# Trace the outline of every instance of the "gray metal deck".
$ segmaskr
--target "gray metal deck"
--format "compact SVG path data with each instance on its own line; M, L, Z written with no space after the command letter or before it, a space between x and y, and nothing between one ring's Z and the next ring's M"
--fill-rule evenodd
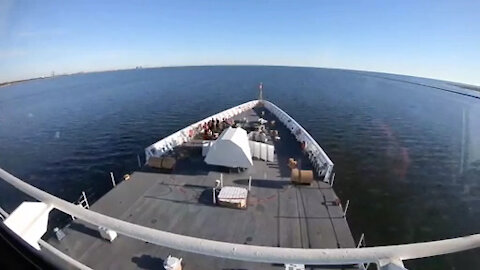
M320 181L314 181L311 186L295 186L290 183L289 172L286 161L290 157L301 159L303 168L308 168L309 164L301 152L293 136L278 126L281 138L280 142L275 143L277 157L276 162L268 163L264 161L254 160L254 167L241 173L233 173L223 172L224 185L248 186L248 177L252 176L252 188L248 200L248 207L245 211L212 205L212 189L222 170L205 164L200 153L182 148L184 158L179 161L173 173L169 174L150 170L132 173L130 180L122 182L91 206L91 210L134 223L179 234L235 243L280 247L319 248L354 247L354 242L341 208L332 203L337 197L329 185ZM259 264L205 256L169 249L126 237L121 235L111 243L101 239L96 228L77 219L64 229L66 237L60 242L55 239L48 239L51 244L94 269L162 269L163 259L170 255L183 258L184 269L284 269L284 265ZM252 110L236 118L248 117L252 119L259 116ZM308 266L307 269L343 269L340 267L318 267ZM267 113L264 118L269 119L273 117Z

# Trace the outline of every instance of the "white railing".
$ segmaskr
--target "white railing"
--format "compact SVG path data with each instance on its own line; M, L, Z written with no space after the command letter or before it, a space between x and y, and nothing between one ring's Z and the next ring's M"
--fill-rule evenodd
M154 244L171 248L205 255L253 262L306 264L317 265L339 265L369 263L375 263L382 267L391 264L399 265L404 260L420 258L456 252L480 247L480 234L439 241L387 246L356 248L328 249L315 249L285 248L237 244L210 240L181 235L145 227L107 216L96 212L81 208L76 205L52 195L26 183L0 168L0 178L26 194L61 211L95 225L111 229L123 235Z
M324 151L306 130L288 114L272 103L268 101L262 100L262 102L268 110L272 113L289 129L299 142L306 142L306 149L309 154L309 158L319 176L324 176L324 181L328 183L332 174L334 165L333 163ZM192 139L192 135L197 132L197 128L212 119L217 119L230 118L254 107L261 101L258 100L253 100L223 111L199 121L184 128L153 144L145 149L146 163L151 156L159 157L176 147Z
M324 176L324 181L329 182L332 174L334 165L333 163L325 152L320 146L304 128L289 115L274 104L268 101L262 101L267 109L271 112L290 130L292 134L296 137L297 141L306 143L306 150L309 154L309 158L316 171L320 176Z
M171 150L175 147L180 145L186 142L191 140L193 135L197 132L197 128L212 119L221 119L225 118L227 119L239 114L254 107L258 104L258 100L254 100L239 105L223 111L199 121L184 128L153 144L149 146L145 149L146 163L150 157L159 157Z

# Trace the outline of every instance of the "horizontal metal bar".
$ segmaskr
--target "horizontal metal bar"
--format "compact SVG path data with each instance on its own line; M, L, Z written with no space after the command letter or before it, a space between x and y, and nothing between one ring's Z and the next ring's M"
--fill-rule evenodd
M236 244L191 237L158 230L142 226L117 219L79 207L62 199L56 197L26 183L0 168L0 178L9 183L21 191L66 213L77 217L92 224L112 229L119 233L136 239L171 248L205 255L254 262L278 263L318 264L331 265L376 262L391 258L398 258L402 260L412 259L432 256L456 252L480 247L480 234L438 241L399 245L361 248L321 249L284 248Z

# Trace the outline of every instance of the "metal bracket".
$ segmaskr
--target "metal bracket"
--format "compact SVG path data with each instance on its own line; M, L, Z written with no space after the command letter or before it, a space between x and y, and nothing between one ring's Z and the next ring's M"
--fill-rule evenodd
M405 268L403 263L401 259L395 258L394 259L384 260L380 260L377 265L379 270L407 270L409 269Z

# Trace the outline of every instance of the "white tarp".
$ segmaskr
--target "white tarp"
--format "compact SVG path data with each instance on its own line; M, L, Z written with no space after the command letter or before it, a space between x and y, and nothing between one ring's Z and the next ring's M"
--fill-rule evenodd
M224 130L217 140L211 146L205 158L205 163L212 165L216 165L234 168L248 168L253 165L247 133L243 128L229 128Z
M221 201L232 203L240 203L245 200L246 200L248 195L248 191L246 188L240 187L226 186L221 189L217 198Z

